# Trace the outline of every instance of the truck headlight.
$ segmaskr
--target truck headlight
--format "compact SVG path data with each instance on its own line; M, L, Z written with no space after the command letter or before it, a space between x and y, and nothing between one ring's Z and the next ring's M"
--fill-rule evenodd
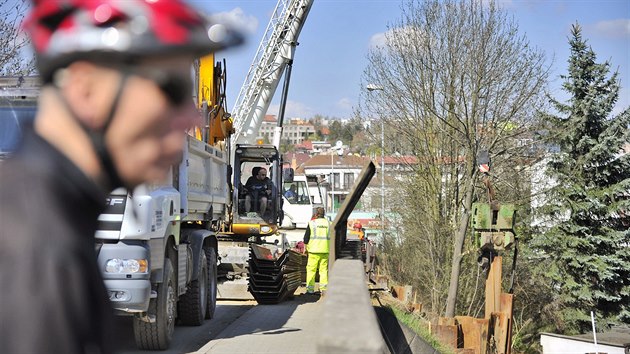
M261 232L263 233L267 233L271 231L271 227L269 226L262 226L260 229Z
M108 273L116 273L120 274L137 273L146 273L148 268L148 263L146 259L109 259L106 263L105 271Z

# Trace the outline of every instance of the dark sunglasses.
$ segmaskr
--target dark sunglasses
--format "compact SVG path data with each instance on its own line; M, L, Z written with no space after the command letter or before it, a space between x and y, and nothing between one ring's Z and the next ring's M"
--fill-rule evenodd
M192 83L189 77L182 77L181 74L154 69L139 68L141 69L136 72L139 76L145 77L155 82L164 95L165 95L169 102L175 106L180 106L186 102L186 99L192 99Z
M191 96L192 88L192 84L190 80L184 79L178 76L173 75L161 82L158 82L158 86L165 95L170 102L175 106L180 106L185 103L188 98L190 103L192 100Z
M181 73L170 72L165 70L137 65L116 65L112 67L131 75L137 75L155 82L158 87L166 97L169 102L175 106L180 106L185 103L187 99L192 99L192 82L189 76L185 75L182 76Z

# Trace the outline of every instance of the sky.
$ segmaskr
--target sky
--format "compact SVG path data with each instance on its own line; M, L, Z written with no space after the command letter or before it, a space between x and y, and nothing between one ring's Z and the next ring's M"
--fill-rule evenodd
M361 91L361 77L368 64L367 53L400 18L403 4L402 0L315 0L300 36L295 55L285 118L310 118L317 114L345 119L352 117L353 107L357 106ZM545 52L548 62L552 65L551 82L552 94L560 95L561 74L566 74L569 51L568 38L572 24L578 22L583 28L583 36L596 53L598 62L610 61L612 70L619 69L622 90L614 114L630 106L630 0L503 0L498 2L516 22L521 34L525 35L531 44ZM193 5L202 11L227 19L240 28L246 38L246 45L217 53L217 59L225 58L227 62L227 91L228 109L232 109L276 4L277 0L192 0ZM280 84L267 114L277 114L282 86Z

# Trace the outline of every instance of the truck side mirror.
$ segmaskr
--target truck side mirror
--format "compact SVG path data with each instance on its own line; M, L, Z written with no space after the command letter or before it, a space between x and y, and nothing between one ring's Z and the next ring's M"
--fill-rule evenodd
M287 183L292 183L294 179L294 172L293 168L284 168L283 171L283 181Z

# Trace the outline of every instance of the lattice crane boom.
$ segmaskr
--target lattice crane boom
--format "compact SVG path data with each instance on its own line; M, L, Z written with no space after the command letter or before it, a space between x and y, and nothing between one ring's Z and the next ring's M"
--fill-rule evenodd
M237 144L253 144L258 135L265 114L276 91L278 85L286 67L292 60L298 38L314 0L279 0L277 4L247 75L239 93L233 112L234 130L232 137L232 152Z

